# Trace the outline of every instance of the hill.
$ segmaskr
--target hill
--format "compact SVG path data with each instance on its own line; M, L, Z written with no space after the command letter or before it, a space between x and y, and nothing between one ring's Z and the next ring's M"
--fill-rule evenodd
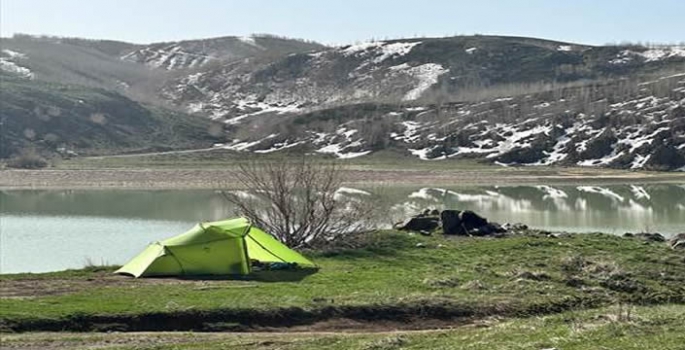
M108 40L91 40L75 38L41 37L20 34L10 38L2 38L2 50L0 54L0 72L32 79L104 88L130 94L134 98L139 99L143 98L154 99L156 92L165 81L177 76L168 70L181 70L201 67L210 63L228 61L253 57L267 57L272 59L292 53L309 51L324 47L315 43L264 35L242 38L230 37L141 45Z
M342 158L353 158L384 150L391 150L425 160L436 160L448 158L478 158L503 165L567 165L659 170L685 170L685 74L675 74L646 82L623 80L575 86L562 86L536 92L469 102L395 103L366 103L345 105L299 114L272 116L255 116L236 129L234 142L223 147L231 150L267 153L297 147ZM240 130L250 130L249 134Z
M34 149L47 156L57 153L67 156L72 155L105 154L170 149L207 147L223 139L221 127L206 119L190 117L181 113L139 103L113 91L76 85L66 85L15 78L3 77L0 93L2 104L2 130L0 158L12 157L28 149Z
M12 157L29 148L34 148L47 155L52 153L105 154L146 150L206 147L223 139L222 127L202 118L189 116L162 100L157 92L164 82L176 76L172 69L181 71L216 61L247 58L253 55L270 59L293 52L306 51L323 46L313 43L270 36L256 36L248 38L232 37L147 45L140 45L114 41L17 35L12 38L3 38L0 53L0 80L2 84L0 111L3 119L2 151L0 158ZM193 63L187 57L205 55L203 61ZM166 48L174 54L161 53Z
M164 95L178 105L215 118L237 122L253 115L271 112L282 113L351 103L412 101L439 96L454 98L474 90L481 90L510 84L563 83L626 77L668 69L683 69L685 65L685 49L668 47L652 48L633 46L607 46L597 47L528 38L489 36L463 36L446 38L429 38L370 42L322 50L317 52L292 54L274 61L249 60L218 65L175 80L165 88Z
M293 53L306 52L323 49L325 46L317 43L294 39L284 38L271 35L254 35L245 37L238 37L232 36L209 39L162 43L157 43L138 48L120 56L124 60L143 64L150 67L172 70L198 68L214 62L239 60L252 57L276 57L283 56Z
M674 46L592 46L531 38L496 36L466 36L378 41L331 48L306 41L259 35L138 45L119 42L62 38L17 37L4 40L0 61L0 75L19 85L42 82L42 92L64 83L113 92L146 106L194 114L183 118L194 120L206 118L225 123L229 140L223 147L232 150L265 153L297 147L345 158L386 150L422 159L475 158L504 165L571 165L663 170L685 169L684 116L685 48ZM19 95L6 93L10 107ZM58 90L50 91L55 97L63 93ZM24 129L13 129L16 136Z

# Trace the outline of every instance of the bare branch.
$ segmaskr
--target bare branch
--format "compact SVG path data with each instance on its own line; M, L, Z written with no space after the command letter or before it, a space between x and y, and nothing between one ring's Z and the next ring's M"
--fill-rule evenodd
M227 201L235 205L239 214L248 218L286 244L292 247L314 244L318 241L328 241L352 233L370 229L374 222L369 201L343 196L339 193L342 183L342 168L338 162L318 162L303 156L295 160L287 159L264 161L254 160L242 163L238 167L232 174L235 180L248 191L226 191L222 192Z

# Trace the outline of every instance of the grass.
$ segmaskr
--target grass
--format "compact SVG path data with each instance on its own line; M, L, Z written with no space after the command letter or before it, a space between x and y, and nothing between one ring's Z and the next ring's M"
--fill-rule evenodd
M372 333L277 333L245 334L217 333L190 333L186 332L151 334L110 333L88 334L22 334L2 336L2 343L9 347L56 348L62 347L71 349L96 347L110 349L268 349L353 349L372 350L411 349L467 349L471 350L510 349L555 349L574 350L603 349L650 349L671 350L682 349L685 342L685 305L664 305L648 307L633 307L631 318L620 317L624 313L615 306L591 310L566 312L561 314L521 319L487 319L477 324L450 329L413 332L399 331Z
M1 275L0 280L5 290L19 289L16 297L0 299L0 325L23 330L41 322L78 322L94 317L141 317L145 315L189 317L198 315L218 319L248 315L255 318L252 323L271 322L279 316L299 318L302 323L343 315L375 319L384 316L411 317L412 313L425 311L427 317L478 316L497 315L520 316L623 303L646 304L685 303L685 258L662 243L644 243L638 240L599 234L572 235L556 238L535 235L496 239L425 237L390 231L367 236L359 249L312 252L308 255L321 267L320 271L299 281L260 281L252 279L217 280L131 279L109 276L113 268L93 267L87 270L34 274ZM55 294L21 296L21 289L49 289L56 285L63 291ZM114 283L98 283L112 278Z
M180 153L176 152L161 154L145 154L125 156L79 157L59 162L56 166L63 169L97 169L137 167L142 168L229 168L246 159L246 153L220 149L213 149L198 152ZM441 161L422 161L415 157L390 150L383 150L364 157L340 161L351 169L426 170L498 170L507 171L507 168L472 159L453 159ZM283 153L276 154L250 154L249 159L263 160L282 159ZM335 159L329 156L317 155L323 162ZM293 159L298 159L297 151L293 151ZM542 169L540 166L533 169Z
M475 159L452 159L436 161L426 161L390 150L383 150L364 157L340 161L347 171L366 171L425 172L427 176L432 172L448 172L455 176L470 177L469 183L480 177L505 177L511 179L534 181L545 179L549 181L585 181L589 178L594 178L594 182L616 181L625 178L635 182L636 178L654 181L682 182L685 175L677 172L663 172L631 171L614 169L547 166L543 167L502 167ZM55 162L54 167L58 169L70 170L99 169L157 169L174 170L191 169L224 170L234 169L238 163L246 159L244 153L218 149L198 152L124 156L81 157ZM266 160L283 157L279 154L251 155L249 159ZM333 161L331 157L321 156L322 161Z
M119 189L198 189L234 188L238 186L231 171L246 159L246 154L224 150L204 150L181 153L143 154L120 156L80 157L59 161L53 160L51 168L38 171L8 171L0 184L6 188L19 189L55 188L94 189L114 188ZM417 186L421 185L428 186L453 187L482 185L545 184L591 184L595 185L649 183L684 183L685 172L660 172L634 171L600 168L556 167L504 167L485 163L472 159L452 159L436 161L426 161L410 156L386 150L364 157L339 161L343 168L342 178L347 186ZM267 161L284 156L280 153L254 156L256 161ZM322 162L334 161L329 157L317 155Z

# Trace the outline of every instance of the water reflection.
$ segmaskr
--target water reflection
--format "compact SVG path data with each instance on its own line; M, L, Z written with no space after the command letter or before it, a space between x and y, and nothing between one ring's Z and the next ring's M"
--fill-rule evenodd
M344 187L336 193L336 198L354 198L361 201L370 198L380 198L379 204L385 208L381 211L387 225L427 208L446 208L474 210L494 220L504 222L523 222L536 227L581 232L604 230L610 232L647 230L673 233L685 231L685 185L670 185L666 184L646 185L633 184L613 186L487 186L463 188L411 187L389 187L372 189ZM193 222L216 220L234 215L234 207L217 191L182 191L178 190L160 191L89 191L59 190L55 191L0 191L0 212L6 215L60 216L117 218Z
M216 220L234 215L234 208L216 191L54 191L0 191L0 272L46 271L82 267L86 260L116 264L123 263L150 242L174 235L189 229L195 222ZM644 185L635 184L618 186L533 186L448 188L426 187L342 188L335 194L338 199L376 200L385 227L428 208L473 210L495 222L522 222L536 228L574 232L602 232L619 234L642 231L659 232L666 235L685 232L685 185Z
M392 210L396 216L405 216L427 207L467 209L474 210L500 222L523 222L535 227L576 232L602 231L612 233L622 233L628 231L656 231L668 234L685 231L685 186L666 185L584 186L540 186L490 187L479 187L467 189L421 188L408 193L405 200L392 206Z
M219 192L208 190L158 190L154 191L80 190L13 190L0 192L0 212L7 214L24 215L30 215L39 214L43 216L81 216L115 218L130 218L175 221L195 222L217 220L232 214L233 207L229 205Z

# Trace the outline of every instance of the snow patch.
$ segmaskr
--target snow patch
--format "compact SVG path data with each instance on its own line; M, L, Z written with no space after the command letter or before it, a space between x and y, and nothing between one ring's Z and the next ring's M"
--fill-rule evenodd
M357 55L370 53L374 55L372 62L378 64L391 57L400 57L407 54L417 45L422 42L398 42L394 43L378 42L366 42L363 43L352 45L342 50L341 53L345 56L357 56Z
M635 158L631 164L631 169L639 169L643 167L646 162L650 159L651 155L643 156L639 154L635 156Z
M388 70L393 71L400 71L405 70L411 68L411 66L406 63L402 63L402 64L394 66L388 67Z
M417 45L422 42L416 42L408 43L397 43L387 44L380 47L380 55L373 60L374 63L380 63L389 58L394 57L399 57L403 56L407 54Z
M250 35L251 36L246 36L238 37L237 39L241 42L250 46L263 50L265 50L265 48L257 43L254 36Z
M8 58L24 59L27 57L26 54L15 51L14 51L7 49L3 49L2 52L3 53L10 57Z
M449 71L439 64L432 63L428 63L405 70L411 76L418 80L418 84L413 89L406 93L402 100L406 101L415 100L419 98L425 91L438 82L438 78Z
M236 141L232 144L221 147L222 148L229 150L240 151L245 151L254 146L259 144L264 141L275 137L278 135L276 134L272 134L260 140L249 142L244 142Z
M637 54L645 58L647 62L657 61L670 58L677 57L685 57L685 47L669 47L665 48L657 48L651 49L638 53Z
M418 129L423 125L415 121L404 121L400 123L405 127L405 132L401 135L397 135L393 138L398 141L402 141L406 143L412 143L418 140L422 136L418 133Z
M615 144L614 149L610 154L605 156L601 158L579 161L577 164L580 166L589 166L587 167L598 166L609 165L615 160L619 158L624 155L624 151L622 151L617 153L615 149Z
M224 123L234 125L239 123L246 118L268 113L275 113L280 114L300 112L301 108L294 104L279 105L262 102L257 102L240 100L235 102L239 109L257 109L257 111L240 115L226 120ZM214 119L220 118L223 114L215 114Z
M611 64L625 64L633 60L634 57L641 57L647 62L653 62L673 58L685 57L685 47L675 46L670 47L666 47L650 48L644 51L623 50L613 59L608 62Z
M348 187L343 186L336 190L336 193L344 194L349 195L361 195L370 196L371 194L372 193L366 191Z
M368 50L371 48L377 47L383 44L379 42L365 42L363 43L362 43L351 45L345 49L344 48L341 52L344 56L348 56L355 55Z
M282 143L277 143L272 146L272 148L263 150L255 150L254 153L262 153L260 154L270 153L294 147L302 144L306 141L300 141L292 143L288 143L287 141Z
M423 149L408 149L409 152L413 155L419 157L419 159L424 160L440 160L445 159L448 157L444 155L438 157L432 158L428 158L428 154L437 148L441 146L437 145L436 145L434 146L427 147Z
M34 79L34 73L29 69L25 67L19 65L15 63L4 57L0 57L0 70L10 73L15 74L27 79Z
M321 153L328 154L332 154L341 159L348 159L360 157L366 155L370 153L370 151L352 152L344 152L344 149L353 146L357 146L351 144L347 146L342 146L339 144L333 144L326 146L315 151Z

